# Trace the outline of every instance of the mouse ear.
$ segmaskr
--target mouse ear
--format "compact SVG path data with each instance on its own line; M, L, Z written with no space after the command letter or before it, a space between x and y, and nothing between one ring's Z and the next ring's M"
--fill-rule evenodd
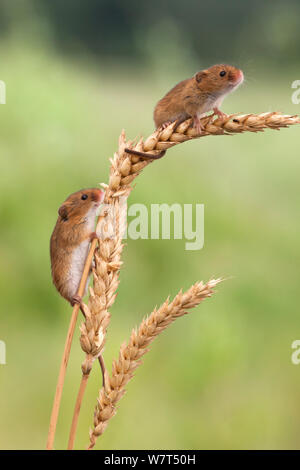
M68 214L66 205L63 205L59 208L58 213L61 217L64 220L68 220Z
M194 75L195 79L199 84L206 75L206 72L204 71L200 71L198 72Z

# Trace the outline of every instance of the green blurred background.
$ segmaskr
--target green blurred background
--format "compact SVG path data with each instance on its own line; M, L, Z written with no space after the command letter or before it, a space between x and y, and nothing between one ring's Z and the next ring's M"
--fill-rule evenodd
M1 307L0 337L7 345L7 365L0 365L0 447L6 449L44 449L56 381L71 309L52 287L49 262L49 241L60 203L73 191L108 180L109 159L117 148L118 134L124 127L129 138L153 132L152 112L155 103L174 83L215 62L233 63L244 70L247 82L223 103L224 112L260 112L278 110L292 114L299 113L299 107L291 102L291 83L299 78L300 2L187 1L150 1L28 1L0 2L0 79L7 83L7 105L0 105L1 198L1 243L0 247ZM300 367L291 363L291 343L300 336L299 301L299 127L274 132L207 138L181 145L169 151L167 157L149 166L137 180L130 203L205 203L205 247L199 251L185 251L185 240L127 240L117 300L113 308L105 354L107 367L117 355L120 344L129 337L130 331L153 307L199 279L206 280L213 276L228 277L212 298L178 321L156 340L130 384L118 412L97 444L97 449L160 449L299 448L300 420ZM65 448L84 355L79 346L77 329L65 385L55 447ZM92 372L80 418L76 448L86 447L100 380L97 366Z

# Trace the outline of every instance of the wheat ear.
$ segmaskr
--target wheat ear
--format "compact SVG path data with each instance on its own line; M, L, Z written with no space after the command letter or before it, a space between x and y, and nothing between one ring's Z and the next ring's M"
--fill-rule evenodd
M119 152L115 155L115 159L112 163L110 182L114 182L114 190L118 192L123 187L128 187L143 168L152 161L151 155L159 156L161 151L165 151L173 146L191 139L202 137L209 135L229 135L233 133L240 133L248 131L253 132L257 132L262 131L267 128L274 129L300 123L298 116L283 115L276 112L258 114L246 114L240 115L236 114L228 116L224 119L213 119L209 116L202 119L201 122L203 130L199 136L193 128L191 128L192 120L188 119L178 126L176 122L171 124L165 129L158 129L144 141L141 138L138 143L128 142L125 149L132 149L139 152L148 153L150 158L149 160L143 160L137 155L129 155L126 159L124 154L125 138L124 132L122 133L119 143ZM91 433L90 438L90 449L94 447L97 436L102 434L107 424L108 419L115 413L114 405L120 399L124 392L124 386L131 377L130 373L126 378L120 379L118 366L120 366L122 355L122 347L118 363L114 363L113 375L106 387L101 389L95 413L94 424L94 429ZM116 384L123 384L123 389L117 394L109 395ZM125 173L116 171L118 167L122 169L122 166L127 169ZM138 332L143 331L144 325L143 322ZM131 371L137 367L133 362ZM195 284L187 294L195 288ZM157 313L154 310L153 317ZM153 318L151 313L149 319ZM132 341L135 334L133 330L133 334ZM210 281L213 283L219 281ZM179 294L173 302L178 298ZM166 323L165 327L170 323ZM130 350L130 342L128 347Z
M141 357L148 351L148 347L153 340L174 321L188 312L188 310L198 305L206 298L211 296L214 288L222 279L211 280L205 284L202 282L195 283L189 290L184 293L180 291L171 302L167 299L159 309L154 309L152 313L146 318L142 322L138 329L133 329L129 341L127 345L123 344L120 349L119 358L113 362L112 372L111 376L106 379L107 384L105 389L101 388L100 390L94 415L94 426L90 433L90 443L88 449L91 450L95 445L97 438L103 433L107 426L109 421L116 413L116 404L122 397L126 391L125 387L132 377L134 372L141 363Z
M131 183L147 165L154 160L145 160L135 155L130 155L125 152L127 148L151 154L160 154L162 150L166 150L173 146L191 139L212 135L225 135L246 132L259 132L267 128L276 129L300 123L298 116L283 115L276 112L272 113L232 115L223 120L206 117L201 120L203 131L199 137L191 126L190 118L177 127L175 122L163 130L157 130L145 140L141 139L136 143L130 141L126 143L124 130L119 138L119 150L111 162L109 185L103 185L106 189L105 198L105 204L112 204L122 196L128 197L131 190ZM52 449L53 445L65 374L78 313L78 306L74 306L68 332L57 385L50 423L47 445L47 449ZM93 240L85 267L89 270L97 242ZM85 285L87 274L82 277L82 285ZM109 274L110 268L106 273Z
M85 321L80 327L81 332L80 343L83 350L86 354L82 367L82 377L75 405L69 437L68 449L73 450L81 405L91 369L95 360L100 357L104 347L106 333L110 316L108 310L114 302L119 281L119 273L121 266L121 255L123 248L123 236L126 225L127 207L127 199L132 189L130 184L133 180L148 163L144 162L132 166L131 157L125 153L125 135L123 131L119 140L119 151L111 162L109 185L102 184L105 188L104 204L97 225L96 231L101 241L99 246L95 253L95 266L93 270L93 288L90 288L90 294L88 305L82 304L86 315Z
M174 146L186 141L211 135L229 135L247 132L261 132L267 129L273 129L278 130L281 128L300 123L299 115L285 115L278 112L270 112L258 114L232 114L223 119L218 118L214 119L211 115L201 119L201 125L203 129L200 136L192 126L192 119L188 119L178 126L176 121L170 125L165 129L160 128L156 131L144 141L142 140L135 146L128 146L128 148L155 155L159 155L161 151L165 151Z

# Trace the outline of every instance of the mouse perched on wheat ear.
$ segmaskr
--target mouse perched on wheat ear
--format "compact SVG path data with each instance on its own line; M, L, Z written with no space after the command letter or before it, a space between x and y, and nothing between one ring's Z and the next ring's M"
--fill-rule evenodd
M182 122L189 118L193 118L193 126L199 135L203 130L200 119L209 111L213 111L213 115L223 118L228 116L219 109L225 97L242 83L244 78L243 72L239 69L231 65L219 64L198 72L191 78L181 81L170 90L157 104L154 110L154 121L157 129L163 129L175 121L177 121L176 127ZM162 151L160 155L153 155L128 149L126 149L127 152L147 158L157 159L162 157L166 153Z

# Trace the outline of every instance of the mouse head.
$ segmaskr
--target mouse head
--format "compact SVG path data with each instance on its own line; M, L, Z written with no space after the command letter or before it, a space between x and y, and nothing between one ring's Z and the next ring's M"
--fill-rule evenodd
M197 72L194 77L198 87L201 91L210 93L223 94L228 93L232 91L240 85L243 81L244 77L243 72L239 69L231 65L219 64L220 65L215 65L205 70Z
M83 189L74 193L69 196L61 206L58 211L59 215L64 222L70 219L78 218L80 219L87 216L88 214L95 216L97 209L103 200L104 194L100 189L96 188L92 188L88 189Z

